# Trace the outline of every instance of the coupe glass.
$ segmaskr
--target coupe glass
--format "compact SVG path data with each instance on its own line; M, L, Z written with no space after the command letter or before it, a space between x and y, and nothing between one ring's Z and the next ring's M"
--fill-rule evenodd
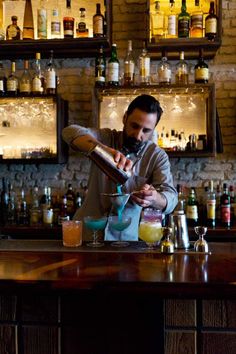
M199 237L199 238L194 244L194 250L197 252L208 252L208 244L207 242L204 238L207 232L207 227L203 226L197 226L195 227L194 228L195 232Z
M139 227L139 238L144 241L145 241L146 244L148 249L151 250L158 246L163 236L163 229L162 225L159 221L151 222L144 220L140 222Z
M117 241L112 242L112 244L110 245L117 247L127 247L129 244L130 243L126 241L122 241L122 231L126 229L131 223L131 217L121 216L123 217L115 216L110 216L108 220L109 224L111 228L117 231L119 231L119 240Z
M87 243L87 246L94 247L100 247L104 245L104 243L99 241L98 242L98 237L97 232L100 230L104 230L106 226L107 221L107 217L102 217L86 216L88 217L84 217L84 221L85 227L93 231L93 241L89 243Z

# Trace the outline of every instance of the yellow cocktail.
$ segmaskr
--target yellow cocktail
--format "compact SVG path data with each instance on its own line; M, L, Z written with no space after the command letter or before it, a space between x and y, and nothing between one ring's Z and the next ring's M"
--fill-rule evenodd
M149 248L153 248L161 239L163 235L163 230L162 226L160 222L151 222L141 221L139 227L139 238L144 241L145 241Z

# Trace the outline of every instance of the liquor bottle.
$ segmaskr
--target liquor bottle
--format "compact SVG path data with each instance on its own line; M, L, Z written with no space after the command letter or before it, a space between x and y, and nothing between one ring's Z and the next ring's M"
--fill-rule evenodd
M140 85L149 85L150 83L150 57L148 54L145 44L145 42L143 42L143 47L142 52L139 57L139 73Z
M71 220L73 217L76 209L75 206L75 199L76 197L71 184L69 184L68 187L66 194L65 193L67 200L67 211L70 218Z
M104 17L101 13L101 8L100 3L97 3L96 6L96 12L94 16L93 17L93 37L104 37Z
M25 5L24 15L23 26L23 39L34 39L34 25L33 16L32 5L31 0L26 0Z
M187 38L189 37L190 21L190 16L188 12L187 13L186 0L182 0L181 12L180 13L178 16L178 37L181 38Z
M71 220L70 219L70 218L67 211L67 199L66 195L63 195L61 199L60 208L60 210L58 218L58 225L62 225L63 221Z
M217 34L217 25L218 19L216 15L215 16L214 1L211 1L210 4L209 15L206 17L205 22L205 37L209 40L214 40Z
M187 63L184 59L184 53L182 50L180 53L180 60L177 64L176 66L175 81L176 84L188 84L189 80L189 68Z
M17 223L20 225L27 225L29 224L28 211L28 207L27 202L25 198L25 192L22 188L20 197L17 203Z
M45 7L45 0L40 0L40 6L37 10L37 31L38 39L47 39L47 10Z
M236 209L235 210L236 205L235 194L234 190L234 186L232 185L230 185L229 190L230 197L231 213L231 224L235 223L234 222Z
M63 17L63 24L64 34L64 38L73 38L74 36L74 24L75 20L73 16L72 15L71 4L71 0L66 0L66 15L67 16Z
M164 13L160 8L160 1L155 1L155 10L152 14L151 12L151 30L152 42L154 42L159 39L164 37Z
M7 214L7 224L10 225L14 225L16 222L16 216L15 199L15 192L14 192L12 184L9 183L8 186L8 197Z
M57 6L56 8L52 9L51 24L51 38L53 39L57 39L61 38L61 22L59 14L59 10Z
M111 86L119 86L119 61L117 55L117 47L115 43L112 44L111 52L111 56L108 62L108 71L107 76L108 85Z
M89 36L89 32L87 27L86 24L86 12L85 8L80 8L80 15L79 19L78 28L76 30L76 34L77 38L85 38Z
M175 0L170 0L169 5L168 22L167 34L167 38L177 38L177 18L175 8Z
M4 96L6 93L6 85L7 79L6 77L4 68L2 62L0 62L0 96Z
M18 93L18 79L16 75L15 76L16 67L15 62L11 62L11 74L8 76L7 81L7 95L10 96L16 96Z
M29 62L28 60L24 60L24 70L22 75L20 79L19 89L20 93L20 94L25 95L30 95L31 93L31 76L29 70Z
M191 15L191 22L190 33L190 37L195 38L199 38L203 37L203 13L200 7L200 0L195 0L195 6L194 10Z
M221 218L221 225L227 228L230 228L231 224L231 218L230 220L231 214L231 212L230 207L231 209L230 200L230 195L229 195L227 183L224 183L223 186L223 192L220 199Z
M203 49L200 49L199 54L199 59L196 65L195 66L194 70L195 76L195 83L208 83L209 77L209 71L207 63L204 60L203 53Z
M188 197L186 209L186 214L188 226L196 226L198 222L198 204L196 195L194 187L191 187L190 190Z
M163 51L162 54L162 58L159 64L158 65L157 71L158 73L158 80L160 84L170 84L171 82L171 67L167 59L167 56L165 51Z
M56 72L53 60L53 50L51 50L50 53L50 57L45 74L45 80L46 94L56 94L57 86L57 81Z
M206 203L207 211L207 226L214 228L215 228L216 220L216 197L213 186L213 182L212 179L209 183L209 187L207 195Z
M133 86L134 84L134 72L135 66L132 49L132 41L130 40L128 40L128 44L127 53L124 62L124 86Z
M39 193L38 187L37 185L33 187L31 198L30 218L30 225L36 225L40 224L42 217L42 213L40 208Z
M12 24L8 25L6 31L6 39L9 40L20 40L21 38L21 32L20 28L17 24L17 20L18 20L17 16L11 16Z
M32 93L35 95L42 95L44 92L44 78L41 69L41 55L40 53L36 53L35 70L32 81Z
M220 202L221 196L222 192L221 194L221 188L219 184L216 187L216 225L220 225L221 217L221 207Z
M96 87L100 87L105 86L106 74L106 63L105 56L103 51L103 47L102 46L99 48L99 52L95 59L95 85Z
M7 215L8 199L8 195L6 186L6 182L5 177L2 177L2 186L0 202L0 224L4 226L6 224L7 220Z

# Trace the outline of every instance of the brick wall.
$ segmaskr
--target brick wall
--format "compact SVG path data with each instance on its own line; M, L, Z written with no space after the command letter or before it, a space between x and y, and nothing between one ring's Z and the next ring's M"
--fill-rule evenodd
M222 45L214 59L208 62L212 80L216 85L216 102L219 114L223 137L224 153L218 155L214 158L189 158L171 159L172 170L175 182L198 187L204 186L209 179L213 179L215 184L224 181L236 184L236 140L235 136L236 130L236 21L236 0L223 1L223 28ZM94 81L94 59L87 58L83 59L58 59L56 63L61 83L59 91L63 98L69 100L69 123L77 123L91 126L93 123L92 96ZM88 178L89 162L85 159L70 152L70 156L67 164L46 166L47 165L0 165L0 177L7 174L17 188L23 186L33 186L35 179L40 187L47 185L51 186L54 190L64 190L70 181L77 190L81 181ZM128 38L133 40L134 52L137 58L142 46L142 41L145 37L145 23L143 14L146 8L146 0L113 0L113 41L117 43L119 56L121 64L125 54ZM22 62L18 61L17 66L22 69ZM5 65L9 66L9 61Z

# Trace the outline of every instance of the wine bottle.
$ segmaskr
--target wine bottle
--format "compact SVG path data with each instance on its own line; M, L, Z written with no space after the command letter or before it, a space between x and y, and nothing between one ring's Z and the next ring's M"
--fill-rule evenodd
M214 40L216 36L217 32L217 23L218 19L216 15L215 16L214 1L211 1L210 4L209 15L206 17L205 22L205 37L209 40Z
M113 43L112 46L111 57L108 62L108 85L111 86L119 86L119 61L117 57L117 47L115 43Z
M15 62L11 62L11 73L7 79L7 94L10 96L16 96L18 92L18 79L16 75L15 74L16 66Z
M180 53L180 60L177 64L176 66L175 81L176 84L188 84L189 70L187 62L184 59L184 53L182 50Z
M175 0L170 0L169 6L168 21L167 38L176 38L177 36L177 18L175 10Z
M0 62L0 96L4 96L6 93L6 84L7 80L4 68L2 62Z
M149 85L150 83L150 57L148 54L145 44L145 42L143 42L143 48L141 53L139 57L139 73L140 85Z
M196 226L198 222L198 204L194 187L191 187L188 198L186 210L186 214L188 226Z
M54 8L53 10L52 8L51 26L51 37L52 39L61 38L61 23L59 14L59 10L58 8Z
M134 84L134 70L135 66L132 49L132 41L130 40L128 40L128 44L127 53L124 62L124 86L133 86Z
M195 66L194 70L195 76L195 83L208 83L209 77L209 71L207 63L204 61L203 54L203 49L200 49L199 54L199 59L196 65Z
M227 228L230 228L231 224L231 218L230 220L231 214L230 195L229 195L227 182L226 184L225 182L223 185L223 192L220 199L221 220L221 225Z
M41 55L40 53L36 53L35 70L32 81L32 93L35 95L42 95L44 92L44 78L41 69Z
M66 16L64 17L63 18L64 38L73 38L74 36L74 22L75 20L73 16L72 15L71 4L71 0L66 0Z
M50 53L50 57L49 61L47 65L47 68L45 76L46 82L46 93L49 94L56 94L56 89L57 83L56 72L53 60L53 50L51 50Z
M160 84L170 84L171 82L171 67L167 59L167 56L165 51L163 51L162 54L162 58L158 66L158 79Z
M104 35L104 17L101 13L101 8L100 3L97 3L96 6L96 12L94 16L93 17L93 37L103 37Z
M31 91L31 76L29 72L29 64L28 60L25 60L24 63L24 70L22 75L20 79L20 84L19 86L20 90L20 94L23 95L30 95Z
M105 56L103 51L103 47L101 46L95 60L95 86L100 87L98 86L103 86L105 85L106 73L106 63Z
M23 26L23 39L34 39L34 25L33 18L32 5L31 0L26 0L25 5L24 15Z
M186 0L182 0L181 12L180 13L178 17L178 37L181 38L187 38L189 37L190 21L190 16L188 12L187 13Z

